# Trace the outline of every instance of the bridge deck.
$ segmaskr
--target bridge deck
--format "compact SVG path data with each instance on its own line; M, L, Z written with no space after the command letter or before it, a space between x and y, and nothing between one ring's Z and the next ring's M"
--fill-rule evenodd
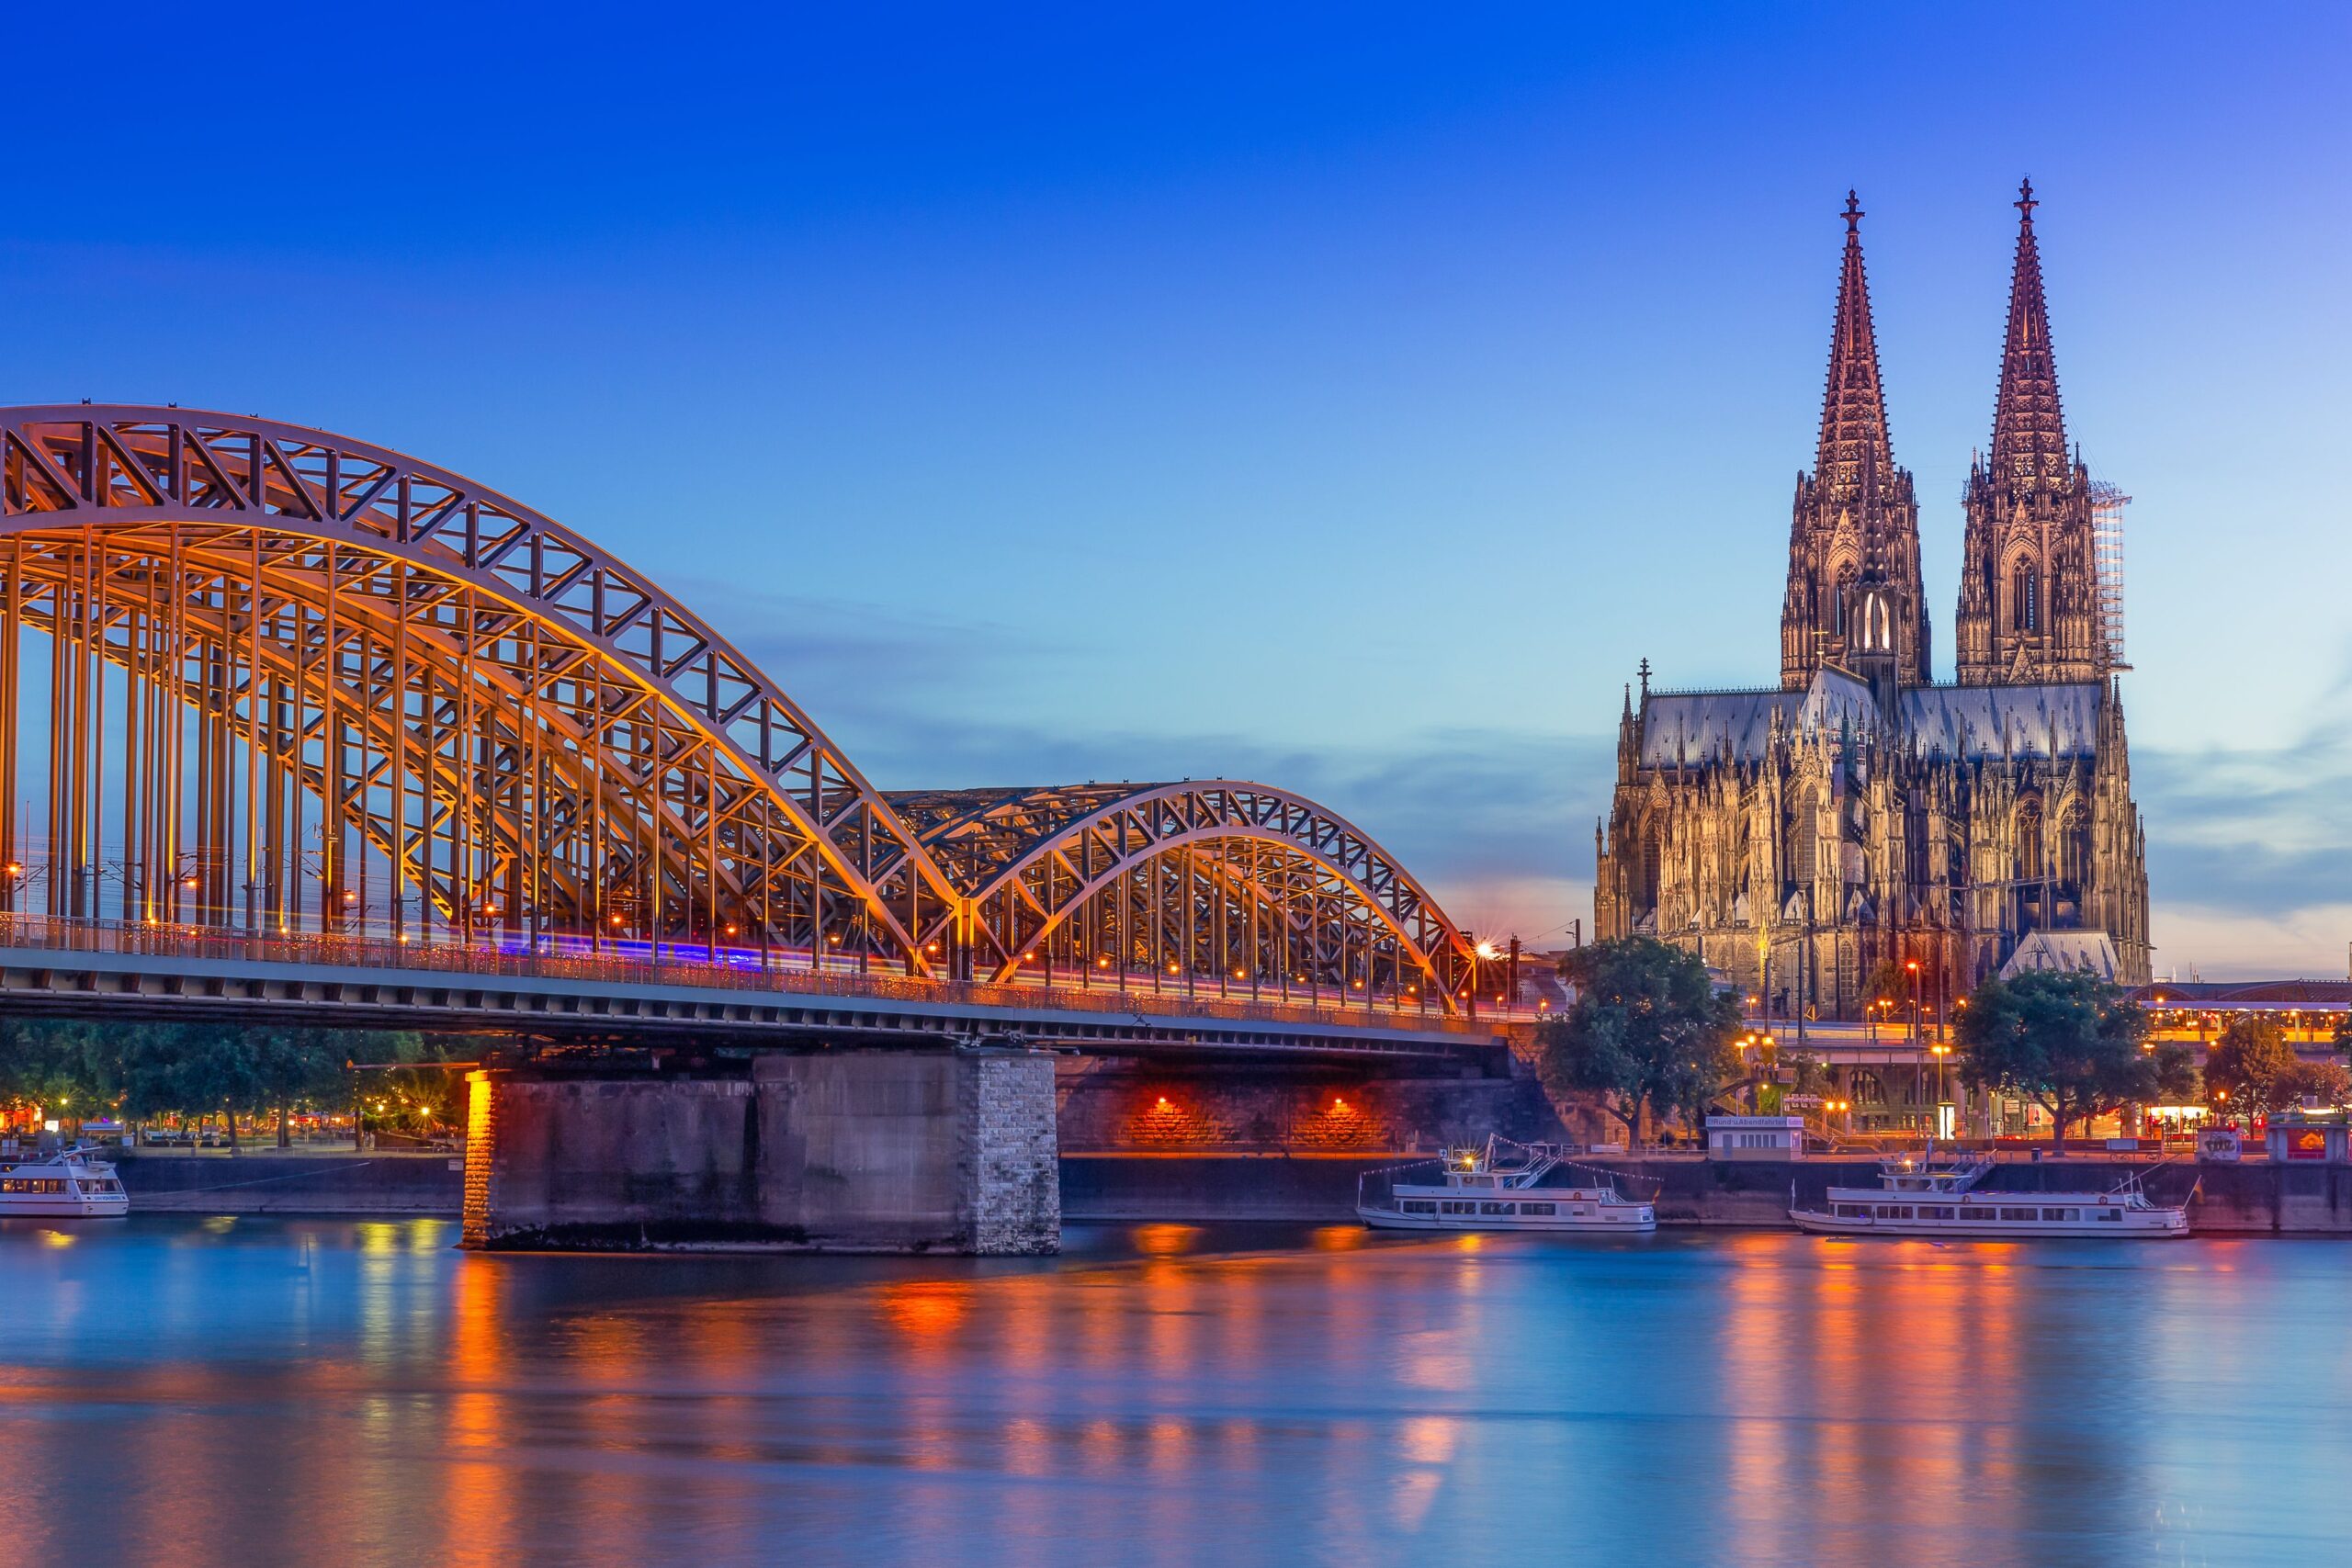
M678 958L654 962L600 954L402 943L316 936L246 936L209 930L0 915L0 1009L20 1014L89 1014L162 1019L209 1016L333 1026L491 1031L561 1040L721 1038L786 1044L830 1039L907 1043L1016 1032L1035 1042L1108 1054L1210 1052L1322 1056L1474 1056L1498 1044L1498 1025L1395 1009L1232 998L1201 991L936 981L840 969L815 971Z

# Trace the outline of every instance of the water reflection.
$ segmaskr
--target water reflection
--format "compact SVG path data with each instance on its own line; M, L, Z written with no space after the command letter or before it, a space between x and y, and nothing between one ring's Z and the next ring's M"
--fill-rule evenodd
M1390 1242L1336 1228L1247 1235L1171 1224L1091 1235L1060 1261L490 1258L456 1254L446 1224L137 1221L106 1229L0 1228L13 1309L0 1320L0 1510L22 1554L141 1562L220 1555L379 1562L1489 1562L1505 1557L1853 1563L1962 1559L1979 1562L2331 1560L2345 1529L2352 1365L2335 1330L2352 1253L2328 1246L2235 1242L2030 1247L1843 1243L1768 1234L1585 1244L1497 1237Z

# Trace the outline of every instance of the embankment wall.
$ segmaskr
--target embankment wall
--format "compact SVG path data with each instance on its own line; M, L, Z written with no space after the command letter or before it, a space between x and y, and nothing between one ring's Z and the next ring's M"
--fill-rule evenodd
M1262 1220L1340 1222L1352 1218L1359 1174L1396 1165L1408 1156L1388 1153L1278 1154L1077 1151L1059 1159L1061 1214L1072 1222ZM446 1156L126 1156L119 1165L140 1213L457 1215L461 1209L463 1175ZM2199 1234L2352 1235L2352 1166L2250 1164L2160 1167L2144 1178L2150 1193L2161 1201L2179 1201L2193 1191L2191 1224ZM1818 1203L1827 1185L1871 1183L1876 1168L1871 1161L1727 1162L1626 1157L1596 1161L1622 1176L1629 1195L1657 1191L1661 1222L1673 1225L1771 1226L1782 1225L1792 1181L1799 1198ZM2121 1180L2133 1167L2119 1160L2074 1159L2004 1165L1992 1180L1998 1189L2021 1192L2102 1189Z
M460 1209L463 1162L448 1155L313 1155L261 1153L242 1156L125 1153L115 1161L137 1213L296 1213L321 1215L456 1215Z

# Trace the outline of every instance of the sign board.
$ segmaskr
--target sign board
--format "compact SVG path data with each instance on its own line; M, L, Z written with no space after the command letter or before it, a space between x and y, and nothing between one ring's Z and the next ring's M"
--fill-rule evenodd
M2242 1158L2242 1134L2235 1128L2212 1128L2203 1130L2198 1134L2197 1157L2203 1161L2221 1163L2237 1163Z
M2326 1156L2326 1136L2324 1129L2317 1127L2294 1127L2287 1130L2285 1139L2287 1156L2291 1159L2324 1159Z

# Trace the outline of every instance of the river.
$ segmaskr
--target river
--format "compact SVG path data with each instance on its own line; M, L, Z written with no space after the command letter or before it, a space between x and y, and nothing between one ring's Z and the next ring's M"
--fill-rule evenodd
M21 1560L145 1563L2302 1563L2344 1560L2352 1539L2352 1247L2278 1240L1951 1245L1695 1232L1611 1245L1505 1237L1378 1241L1352 1229L1074 1228L1062 1258L1027 1262L778 1258L514 1257L459 1254L451 1223L151 1218L105 1224L0 1223L0 1521Z

